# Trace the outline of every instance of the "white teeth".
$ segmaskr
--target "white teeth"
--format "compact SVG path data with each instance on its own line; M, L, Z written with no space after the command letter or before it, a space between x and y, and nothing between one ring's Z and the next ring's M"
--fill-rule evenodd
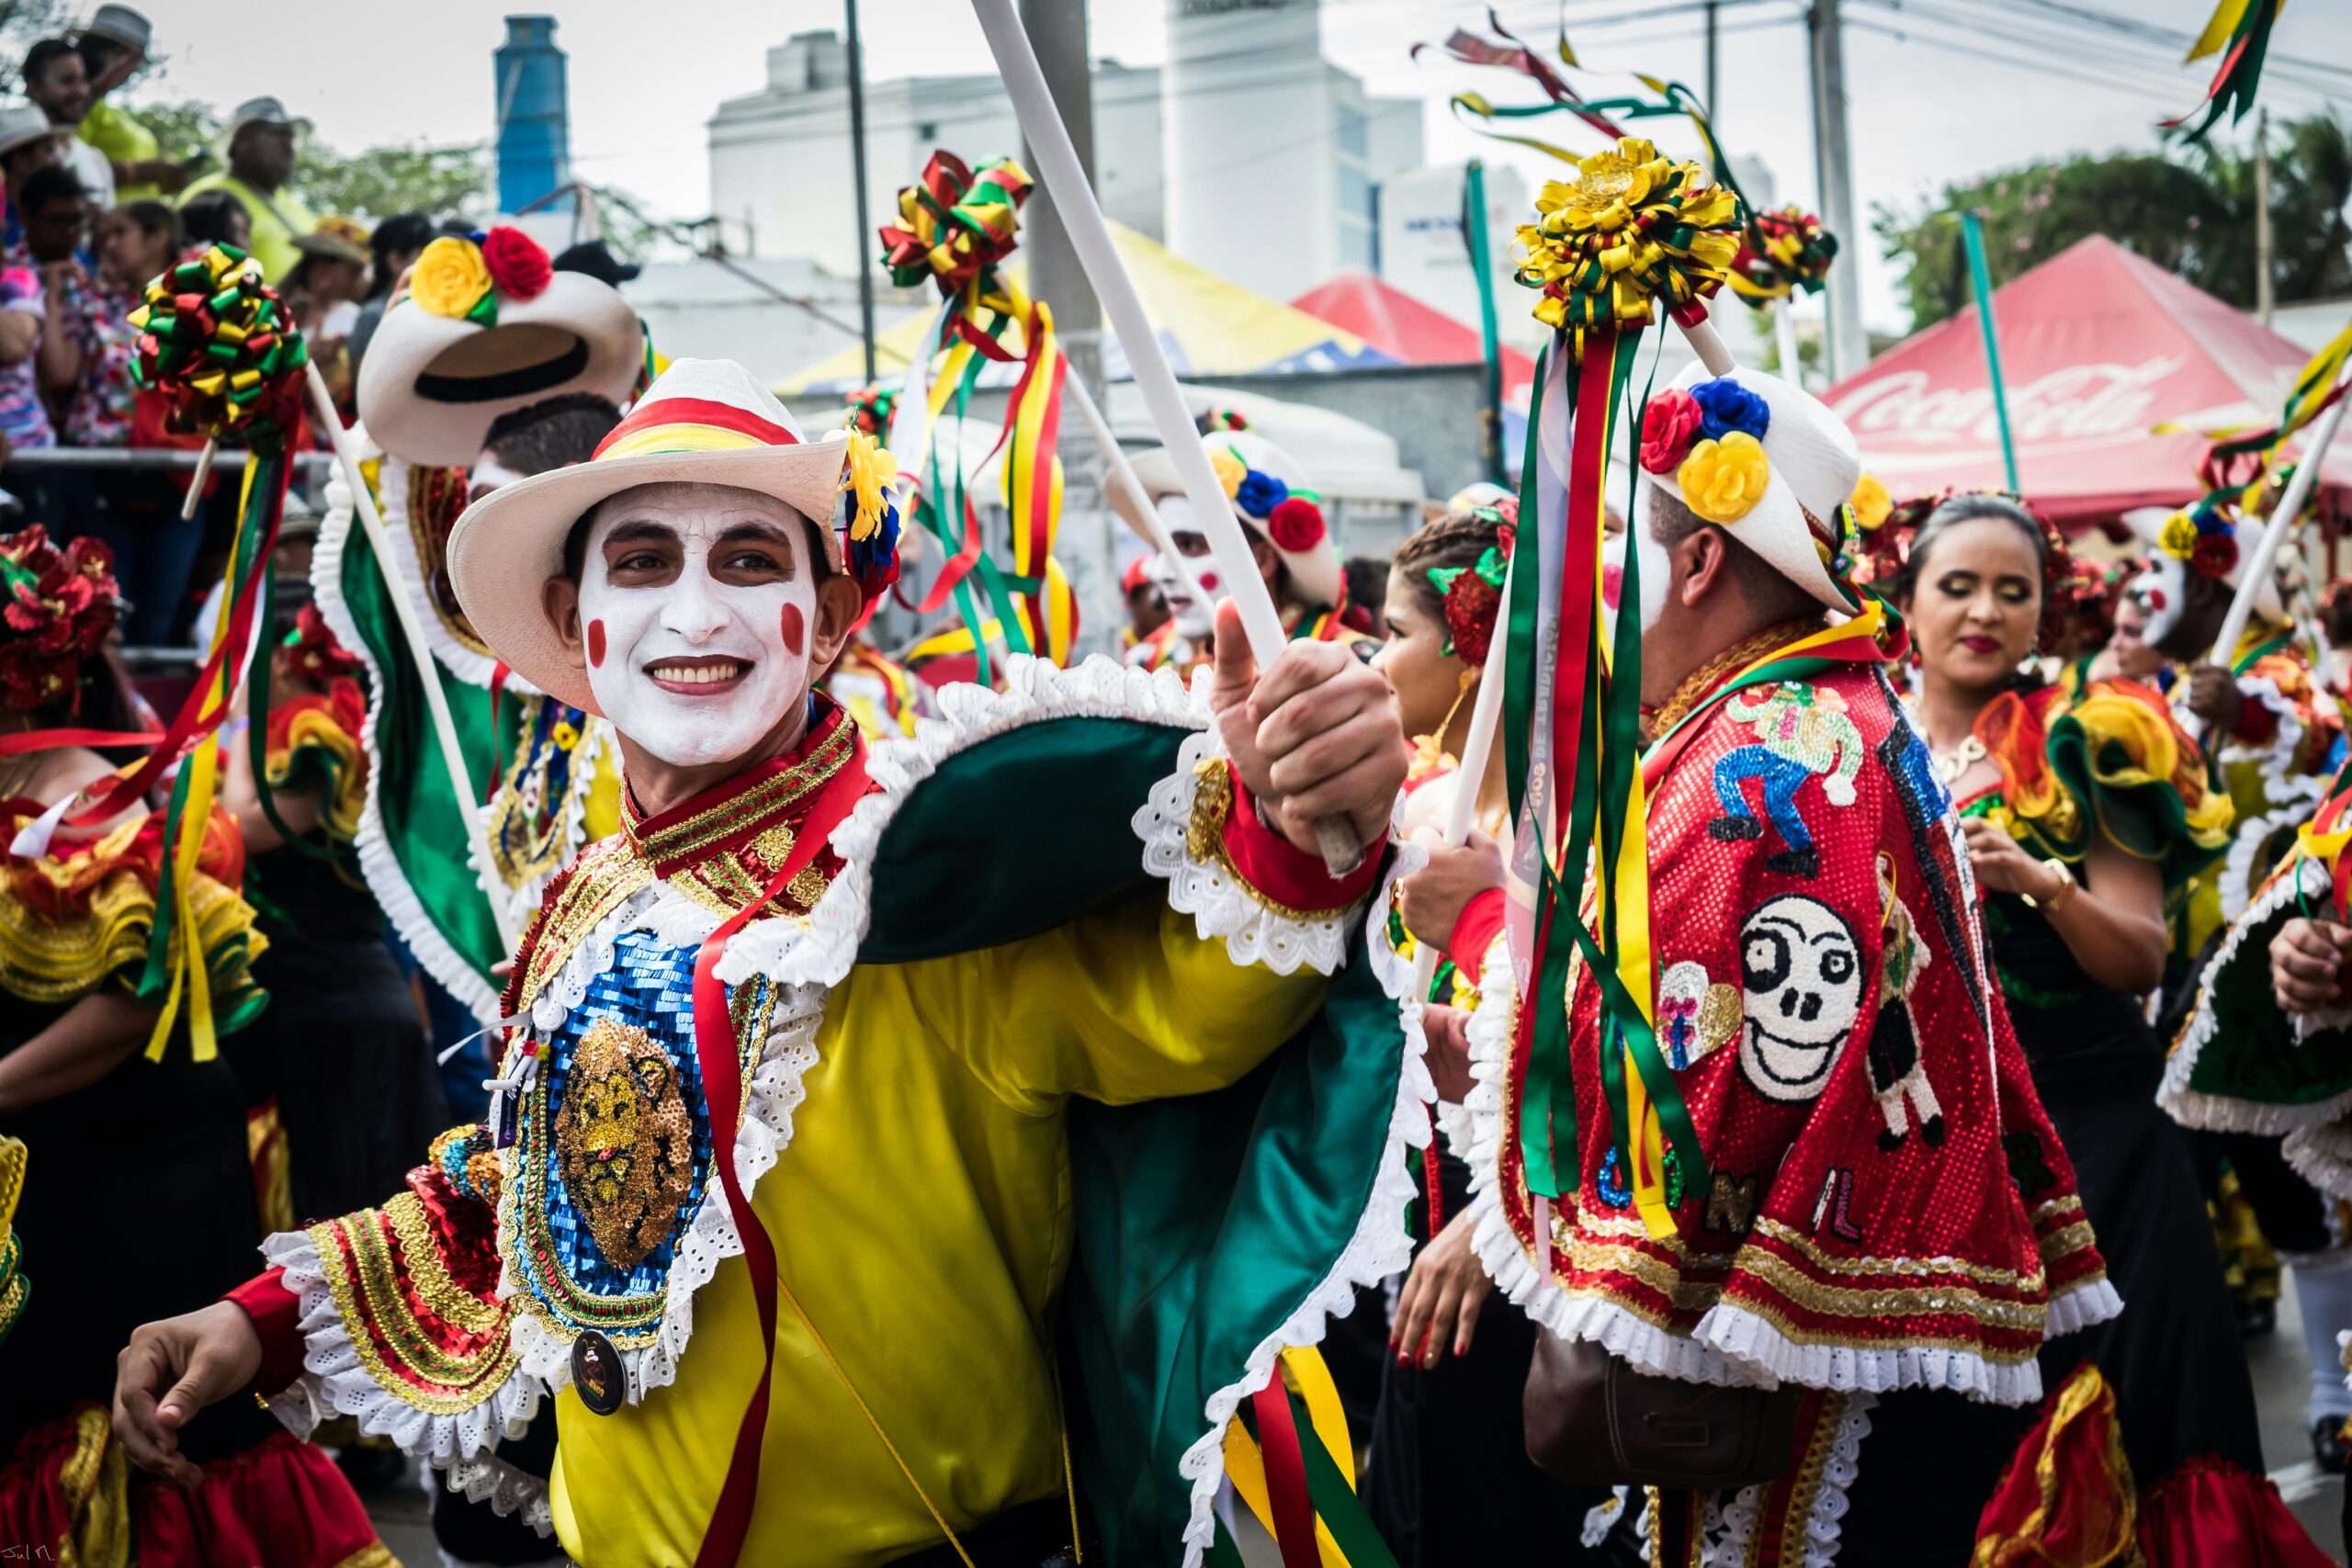
M660 667L651 671L662 679L680 683L711 683L730 680L741 672L742 665L736 661L724 661L708 665Z

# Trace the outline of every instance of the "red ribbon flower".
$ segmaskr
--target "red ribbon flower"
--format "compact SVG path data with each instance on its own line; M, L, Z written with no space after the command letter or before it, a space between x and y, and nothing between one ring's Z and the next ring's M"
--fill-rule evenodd
M482 238L481 247L483 262L498 289L513 299L528 300L537 297L548 286L554 273L550 259L541 245L524 231L509 225L491 228Z
M1651 399L1644 412L1640 461L1645 470L1657 474L1671 474L1680 466L1704 425L1704 412L1689 392L1674 388Z
M1442 605L1454 651L1468 666L1483 668L1487 659L1501 603L1498 591L1476 570L1464 571L1450 584Z
M1315 546L1325 537L1325 525L1319 507L1316 502L1302 496L1292 495L1278 503L1270 514L1267 525L1270 537L1278 548L1294 554L1304 552Z
M2199 533L2192 547L2188 563L2197 573L2217 581L2223 580L2237 565L2239 555L2237 539L2226 530Z

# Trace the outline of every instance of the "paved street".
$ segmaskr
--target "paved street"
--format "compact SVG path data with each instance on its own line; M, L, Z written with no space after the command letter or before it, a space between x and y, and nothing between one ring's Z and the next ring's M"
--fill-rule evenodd
M2308 1371L2292 1285L2283 1292L2277 1332L2250 1345L2248 1354L2262 1417L2265 1457L2275 1483L2312 1537L2339 1562L2346 1560L2340 1521L2342 1481L2319 1474L2312 1462L2302 1418ZM420 1488L395 1484L368 1498L382 1540L407 1568L435 1568L439 1560L432 1540L426 1498ZM1245 1555L1253 1563L1279 1563L1269 1541L1244 1542Z

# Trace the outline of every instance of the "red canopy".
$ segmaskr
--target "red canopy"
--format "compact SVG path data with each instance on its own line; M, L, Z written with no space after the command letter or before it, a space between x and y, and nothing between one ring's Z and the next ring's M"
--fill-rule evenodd
M2056 520L2079 529L2142 506L2182 504L2203 493L2196 469L2210 442L2194 431L2270 423L2309 354L2258 322L2102 236L2092 236L1995 291L1994 307L2022 491ZM1824 396L1860 441L1865 465L1899 499L1946 488L2002 489L2006 482L1977 312L1973 306L1900 344ZM2327 496L2338 513L2352 492L2352 450L2339 443L2326 467ZM2177 422L2190 434L2154 436L2151 426Z
M1289 302L1292 308L1306 312L1362 339L1402 363L1414 366L1476 364L1484 361L1483 346L1479 332L1368 273L1349 269ZM1530 356L1506 346L1501 349L1503 401L1523 411L1534 367Z

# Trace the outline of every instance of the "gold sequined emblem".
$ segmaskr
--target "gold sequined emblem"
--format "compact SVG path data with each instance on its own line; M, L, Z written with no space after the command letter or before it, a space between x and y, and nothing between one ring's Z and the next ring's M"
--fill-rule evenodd
M691 1119L668 1057L645 1031L602 1019L593 1025L574 1054L555 1129L560 1167L567 1187L604 1256L618 1269L630 1269L670 1235L690 1190L693 1169Z

